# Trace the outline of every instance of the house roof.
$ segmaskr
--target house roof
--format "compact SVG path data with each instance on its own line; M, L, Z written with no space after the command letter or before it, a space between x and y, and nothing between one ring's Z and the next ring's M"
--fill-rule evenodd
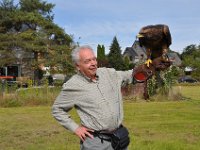
M142 47L140 46L139 41L136 40L133 44L132 46L134 50L138 53L146 53L146 50Z
M134 47L126 47L126 48L123 55L127 55L127 54L131 56L135 56L133 57L137 56L138 56L138 55L134 49L132 48Z
M168 52L168 56L171 61L172 61L173 65L180 66L182 62L178 55L176 55L178 54L174 52L170 52L169 54Z
M138 41L135 41L132 46L133 47L127 47L125 50L123 55L126 55L127 53L133 57L141 57L142 54L145 58L146 54L145 49L140 46Z
M133 44L132 47L127 47L124 52L123 55L125 56L129 55L127 56L131 56L132 60L130 60L134 63L138 62L140 60L146 59L146 53L144 48L143 48L139 45L139 41L136 40Z

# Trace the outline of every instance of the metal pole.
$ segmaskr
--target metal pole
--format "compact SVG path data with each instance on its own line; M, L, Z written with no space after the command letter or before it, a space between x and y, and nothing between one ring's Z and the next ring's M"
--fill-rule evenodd
M2 85L2 80L0 78L0 98L1 98L3 94Z
M1 92L0 96L3 98L5 90L5 79L2 79L1 82Z

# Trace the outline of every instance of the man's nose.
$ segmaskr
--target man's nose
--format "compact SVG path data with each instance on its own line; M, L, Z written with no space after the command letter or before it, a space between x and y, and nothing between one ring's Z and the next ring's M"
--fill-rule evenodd
M95 59L96 60L92 60L91 63L92 65L96 65L97 64L97 60Z

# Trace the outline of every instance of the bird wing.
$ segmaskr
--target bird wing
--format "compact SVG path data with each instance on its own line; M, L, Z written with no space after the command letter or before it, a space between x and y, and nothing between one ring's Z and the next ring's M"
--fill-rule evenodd
M171 44L172 42L172 40L169 28L167 25L164 25L163 32L165 36L165 40L166 40L168 48Z

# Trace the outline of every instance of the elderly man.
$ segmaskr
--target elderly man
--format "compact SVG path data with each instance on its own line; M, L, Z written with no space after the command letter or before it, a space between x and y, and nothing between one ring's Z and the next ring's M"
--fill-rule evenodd
M107 68L97 68L97 61L92 48L89 46L82 46L77 48L72 51L72 59L75 65L78 73L71 77L63 86L62 90L56 99L53 105L52 110L52 114L58 121L62 125L67 129L71 131L77 135L81 140L80 150L111 150L115 149L119 145L123 145L118 149L123 150L127 149L129 143L128 138L125 144L121 143L114 143L113 134L114 136L115 131L121 130L119 134L124 134L126 138L128 137L126 129L121 131L122 126L123 116L123 105L121 91L122 82L132 83L132 71L116 71L115 69ZM69 115L68 113L74 106L77 111L81 121L80 125L75 122Z

